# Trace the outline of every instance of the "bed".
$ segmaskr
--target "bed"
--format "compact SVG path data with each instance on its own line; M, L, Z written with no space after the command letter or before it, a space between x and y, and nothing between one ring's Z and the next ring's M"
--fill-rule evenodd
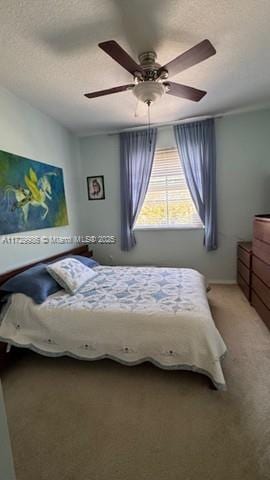
M204 374L209 377L216 389L225 391L226 385L221 365L221 361L226 351L226 346L214 323L208 303L204 276L194 270L178 268L144 267L96 266L97 275L74 295L70 295L63 290L49 296L45 302L40 305L35 304L32 299L20 293L11 295L1 314L0 339L12 346L28 348L46 356L61 356L65 355L85 360L94 360L109 358L127 365L134 365L148 361L163 369L188 370ZM75 253L82 255L89 255L87 249L82 248Z

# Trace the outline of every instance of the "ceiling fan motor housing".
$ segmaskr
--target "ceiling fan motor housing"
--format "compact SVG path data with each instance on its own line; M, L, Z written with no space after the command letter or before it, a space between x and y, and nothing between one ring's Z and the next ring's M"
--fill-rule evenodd
M163 69L160 72L160 64L156 63L157 54L153 51L147 51L139 55L140 66L143 70L143 72L135 72L135 78L142 81L143 80L152 81L160 79L168 79L168 74L167 70Z
M144 68L153 67L151 68L155 67L156 63L157 54L153 51L148 51L140 54L138 58L139 58L140 65Z

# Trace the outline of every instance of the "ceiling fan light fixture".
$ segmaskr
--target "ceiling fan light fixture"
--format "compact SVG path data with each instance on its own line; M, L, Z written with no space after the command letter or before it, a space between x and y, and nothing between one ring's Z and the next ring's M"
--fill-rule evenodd
M133 90L132 90L134 94L138 100L144 103L153 103L157 101L164 95L166 90L163 84L159 82L153 81L146 81L144 82L140 82L134 86Z

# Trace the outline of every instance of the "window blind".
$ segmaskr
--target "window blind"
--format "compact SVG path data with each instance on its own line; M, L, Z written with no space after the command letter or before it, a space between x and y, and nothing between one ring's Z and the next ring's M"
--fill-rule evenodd
M176 226L183 227L200 227L202 224L196 210L187 185L182 165L176 148L158 149L155 154L151 176L148 189L143 206L137 219L136 226L153 227L157 226L160 227Z

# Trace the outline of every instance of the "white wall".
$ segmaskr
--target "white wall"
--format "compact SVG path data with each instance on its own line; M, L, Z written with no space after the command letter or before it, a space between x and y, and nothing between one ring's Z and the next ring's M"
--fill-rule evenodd
M118 241L115 245L94 247L95 256L104 263L123 264L151 264L192 267L202 271L209 279L219 281L231 281L235 280L236 240L252 238L252 216L256 213L270 212L270 111L267 110L225 117L216 121L217 151L217 173L219 250L208 253L203 248L203 230L136 231L137 245L131 252L125 253L120 251L120 189L119 166L119 140L117 135L106 135L77 139L54 120L33 108L4 89L0 88L0 149L63 168L69 219L69 225L65 227L33 231L35 235L46 235L65 236L82 233L115 235ZM2 245L0 236L0 273L28 262L71 248L71 245L23 246ZM87 201L86 176L105 175L106 200L98 201ZM175 144L172 131L169 127L159 130L158 146L169 147Z
M106 135L84 138L80 140L82 174L81 183L81 218L83 233L88 234L101 234L116 235L118 240L117 245L93 247L96 258L105 263L122 264L149 264L179 266L195 268L204 273L212 281L234 281L236 266L236 242L241 239L250 239L252 234L252 218L255 213L270 212L270 110L262 111L230 116L216 120L217 156L218 227L219 233L219 247L217 251L207 253L203 246L203 230L137 231L137 245L131 252L125 253L120 251L120 190L119 167L119 140L117 135L112 136ZM106 200L98 201L87 201L86 176L105 175ZM172 130L168 127L160 130L158 138L158 146L170 146L174 144Z
M77 178L79 174L79 150L78 139L71 134L54 120L32 107L9 92L5 89L0 88L0 149L39 161L63 168L69 222L68 226L50 229L36 230L32 232L25 232L19 235L41 235L68 236L79 232L79 221L77 212L79 211L78 200ZM0 235L0 272L15 268L33 260L42 258L72 247L72 245L65 246L61 245L30 245L18 246L2 244Z

